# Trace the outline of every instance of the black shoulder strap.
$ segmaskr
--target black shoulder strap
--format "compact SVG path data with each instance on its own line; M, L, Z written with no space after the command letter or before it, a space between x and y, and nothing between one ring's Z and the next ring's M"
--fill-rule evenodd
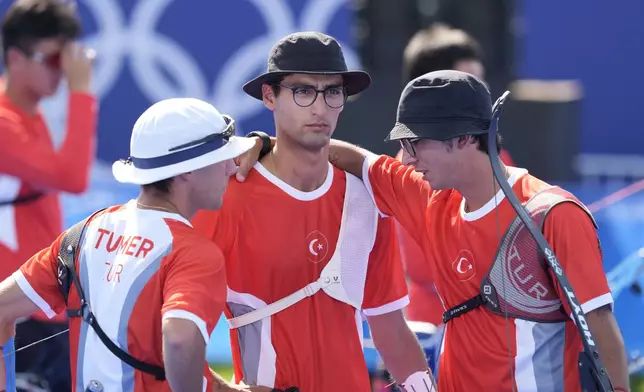
M79 282L75 267L75 258L77 248L80 246L82 234L89 220L94 216L104 210L99 210L84 220L77 223L69 229L63 238L59 250L57 270L57 275L59 290L64 299L66 304L68 304L68 296L72 284L76 285L80 299L81 297L81 306L85 297ZM68 308L67 313L69 317L81 317L80 309L70 310Z
M103 210L99 210L89 217L73 226L62 239L58 259L58 279L59 289L65 300L66 305L68 302L68 296L72 283L76 288L80 300L80 307L77 309L68 309L67 314L69 318L80 317L91 326L103 344L117 357L122 361L135 369L153 375L156 379L161 381L165 380L165 372L164 368L141 361L133 357L113 342L102 329L98 323L95 316L92 312L84 294L75 266L75 260L78 253L81 242L82 236L89 220Z
M15 205L24 204L38 199L43 196L44 196L44 192L35 192L24 196L18 197L12 200L4 201L0 201L0 207L6 206L9 205Z

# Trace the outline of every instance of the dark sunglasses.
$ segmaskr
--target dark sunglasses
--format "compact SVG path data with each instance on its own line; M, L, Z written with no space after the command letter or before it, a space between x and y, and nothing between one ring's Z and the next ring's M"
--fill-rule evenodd
M60 52L49 54L44 54L40 52L35 52L30 55L31 60L44 65L51 68L60 68L61 64L61 54Z
M235 122L230 116L222 114L222 118L223 117L227 126L221 133L215 133L207 136L203 138L180 145L169 149L169 152L171 152L187 148L206 143L216 140L221 139L225 140L227 142L230 138L230 137L235 135Z

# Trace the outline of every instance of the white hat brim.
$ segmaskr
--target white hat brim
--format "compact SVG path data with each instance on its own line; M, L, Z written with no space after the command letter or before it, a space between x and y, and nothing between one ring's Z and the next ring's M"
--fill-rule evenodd
M140 185L150 184L161 180L166 179L185 173L196 170L230 159L236 158L254 147L255 142L252 138L237 137L233 136L224 146L213 151L192 159L171 165L152 169L144 169L136 168L131 162L121 161L114 162L112 168L112 172L115 179L119 182Z

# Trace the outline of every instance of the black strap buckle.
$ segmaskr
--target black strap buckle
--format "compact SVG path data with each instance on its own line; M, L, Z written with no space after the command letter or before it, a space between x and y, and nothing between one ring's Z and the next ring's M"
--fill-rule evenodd
M443 323L446 323L452 319L460 316L483 305L485 302L484 298L480 294L467 300L458 305L455 306L448 310L443 313Z
M67 309L66 313L69 318L76 317L80 317L84 321L89 323L89 319L91 312L88 307L88 303L85 300L81 299L80 302L80 307L77 309Z

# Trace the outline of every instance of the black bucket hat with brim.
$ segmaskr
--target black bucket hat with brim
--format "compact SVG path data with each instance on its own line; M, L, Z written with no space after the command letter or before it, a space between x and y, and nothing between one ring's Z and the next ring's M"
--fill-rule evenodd
M409 82L402 92L398 106L395 126L384 141L424 138L441 141L467 135L479 135L487 133L491 123L492 113L492 105L490 93L484 82L472 75L467 73L453 70L442 70L425 74Z
M249 95L257 99L262 100L262 84L273 84L282 77L291 74L335 75L342 75L345 88L348 96L358 94L370 86L371 78L367 72L359 70L348 70L341 46L333 37L319 32L299 32L288 35L276 43L271 50L268 60L267 72L248 82L243 86L243 90Z

